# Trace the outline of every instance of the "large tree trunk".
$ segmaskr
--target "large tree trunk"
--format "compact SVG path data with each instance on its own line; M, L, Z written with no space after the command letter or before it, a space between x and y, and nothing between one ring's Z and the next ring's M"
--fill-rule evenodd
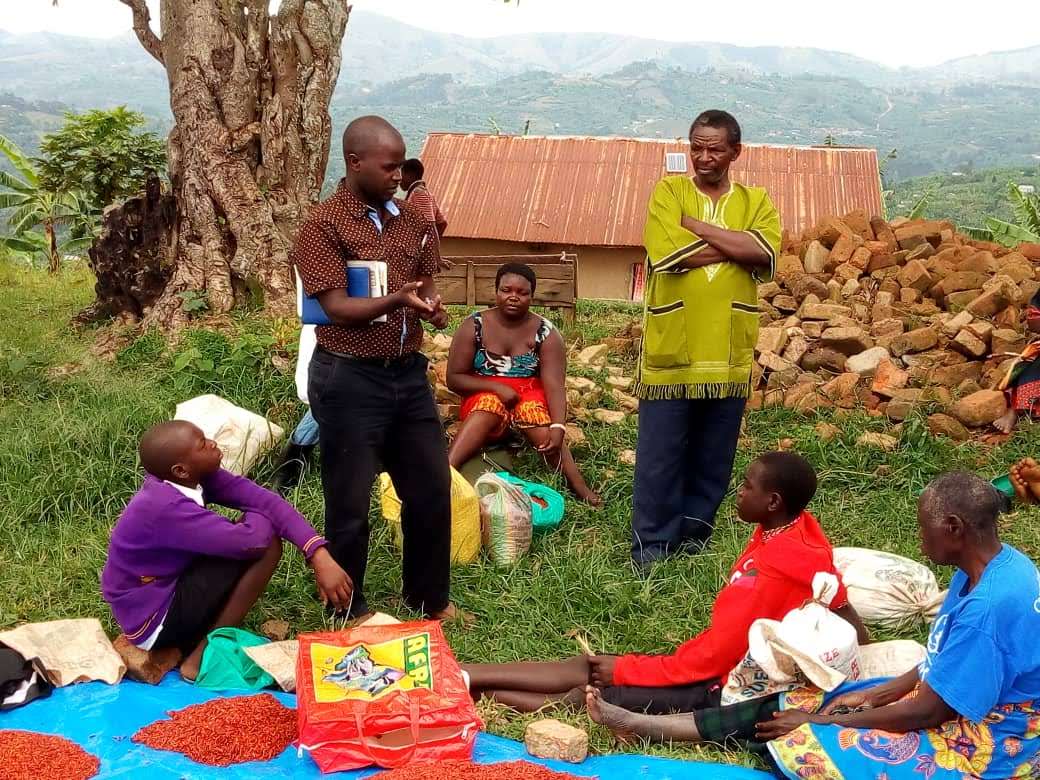
M168 139L170 177L178 215L168 239L170 278L145 317L145 323L174 328L185 320L180 293L190 290L204 293L212 312L226 312L247 295L262 293L267 307L281 313L292 310L294 286L288 255L296 229L320 194L329 152L331 125L328 108L340 67L340 47L350 10L346 0L283 0L275 14L269 13L269 0L160 0L161 38L151 29L146 0L120 0L133 10L134 29L141 43L167 70L175 126Z
M161 183L155 175L148 178L144 193L105 209L102 217L100 234L89 250L90 266L96 278L94 304L77 315L76 321L81 324L118 317L124 321L137 322L151 309L167 287L171 274L168 258L172 255L170 243L177 220L176 202L171 194L162 192Z

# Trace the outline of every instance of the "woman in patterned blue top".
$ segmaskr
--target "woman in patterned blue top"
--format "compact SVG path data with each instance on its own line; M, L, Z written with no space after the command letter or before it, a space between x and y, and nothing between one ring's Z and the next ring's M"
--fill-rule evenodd
M917 512L923 553L936 564L957 567L946 598L930 630L925 661L911 672L880 684L848 683L830 695L809 691L787 693L781 713L758 727L758 738L769 741L769 749L785 778L885 778L889 780L989 780L1040 777L1040 593L1040 573L1029 557L999 540L996 521L1002 499L986 481L963 471L938 477L922 494Z
M529 311L536 284L535 272L527 265L512 263L500 266L496 275L496 307L475 313L461 324L452 341L447 368L447 386L464 398L460 416L462 424L449 450L449 461L453 468L459 468L489 442L503 437L511 427L523 433L552 467L561 470L575 494L588 503L598 506L603 501L585 482L565 442L566 398L566 354L562 337L550 321Z

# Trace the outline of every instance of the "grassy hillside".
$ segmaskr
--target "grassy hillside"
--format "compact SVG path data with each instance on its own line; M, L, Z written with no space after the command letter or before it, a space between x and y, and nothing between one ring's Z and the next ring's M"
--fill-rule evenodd
M7 92L0 92L0 134L12 140L22 149L34 152L42 135L60 128L65 111L71 110L64 104L56 101L29 101ZM0 166L6 163L6 159L0 159Z
M605 77L563 77L546 72L522 74L488 86L465 85L445 76L418 76L378 87L359 87L341 79L331 108L336 128L360 113L381 113L396 122L405 133L411 150L417 151L429 130L521 133L528 120L531 134L573 134L684 137L695 113L707 107L726 108L739 117L749 141L783 144L820 144L830 135L838 144L876 147L884 154L896 147L899 156L888 165L888 177L897 180L947 170L1033 164L1033 154L1040 154L1040 88L993 85L960 86L932 91L923 88L882 90L848 79L817 76L792 77L736 75L710 70L691 72L640 62ZM332 166L343 165L333 153Z
M1040 164L1031 166L961 171L909 179L892 185L886 200L890 217L905 214L928 192L928 198L924 213L926 217L952 219L957 225L981 226L987 216L1010 221L1014 219L1007 197L1007 185L1010 180L1021 185L1032 184L1040 192Z

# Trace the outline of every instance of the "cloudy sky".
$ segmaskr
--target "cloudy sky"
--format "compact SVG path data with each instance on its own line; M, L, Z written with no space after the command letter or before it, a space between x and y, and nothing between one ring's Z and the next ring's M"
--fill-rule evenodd
M989 0L983 3L960 0L874 0L856 5L826 0L745 0L741 3L680 0L522 0L505 5L498 0L353 0L354 7L395 17L415 26L479 37L522 32L555 31L609 32L665 40L725 42L742 45L804 46L844 51L893 66L930 65L961 56L1040 45L1040 3L1036 0ZM56 9L49 0L0 0L0 29L16 32L47 30L62 33L103 37L129 30L129 10L117 0L60 0ZM148 0L155 9L159 0Z

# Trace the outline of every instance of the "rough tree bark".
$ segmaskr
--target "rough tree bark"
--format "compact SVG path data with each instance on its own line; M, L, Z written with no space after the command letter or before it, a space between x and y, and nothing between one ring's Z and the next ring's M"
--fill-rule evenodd
M174 328L185 320L180 293L191 290L205 292L211 311L226 312L248 293L262 290L267 307L281 313L292 309L294 287L288 255L295 231L320 193L329 152L331 125L328 108L340 67L340 48L350 10L346 0L282 0L276 12L269 12L269 0L160 0L160 35L153 31L146 0L119 0L132 10L134 31L143 47L166 68L175 127L168 138L170 177L177 210L167 244L169 277L161 293L144 315L144 323Z
M77 316L76 322L83 324L103 319L120 317L130 321L139 321L161 296L170 279L172 270L169 264L170 242L177 222L177 209L174 196L162 192L160 180L154 175L147 182L144 192L104 211L100 234L89 250L90 265L96 277L96 302Z

